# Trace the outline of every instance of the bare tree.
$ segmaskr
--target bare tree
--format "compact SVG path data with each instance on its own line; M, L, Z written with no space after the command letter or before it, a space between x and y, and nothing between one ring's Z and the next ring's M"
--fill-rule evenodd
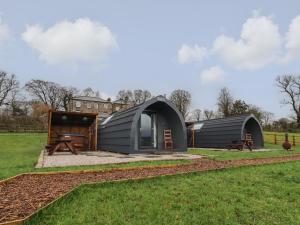
M131 90L121 90L118 92L117 99L118 99L122 100L126 103L133 100L133 94Z
M297 127L300 128L300 76L288 75L284 75L282 76L278 76L276 79L276 84L277 86L284 95L284 98L281 104L290 105L294 113L297 123Z
M47 81L39 80L34 80L34 79L25 84L25 86L26 90L34 97L41 102L46 105L47 105L53 109L56 110L63 108L64 110L68 110L68 106L69 102L75 93L79 92L76 88L70 87L63 87L56 83Z
M16 80L16 76L13 74L8 74L8 73L4 71L0 71L0 106L7 104L8 104L9 99L10 95L11 95L18 90L19 86L19 82Z
M20 90L15 90L17 91L13 91L13 92L11 95L10 102L9 100L8 106L10 109L13 116L26 116L29 114L31 106L31 101L28 101L25 96L25 94L20 92Z
M145 90L137 89L139 90L134 90L133 93L133 101L135 105L143 103L151 98L151 96L152 96L150 92L151 91Z
M195 109L191 114L191 119L194 121L199 122L201 120L202 116L202 111L199 109Z
M213 111L212 110L208 110L206 108L203 112L204 119L207 120L213 119L215 116Z
M218 101L217 103L218 107L218 111L221 113L223 117L227 117L231 115L232 105L233 107L233 101L234 101L232 96L228 88L225 87L221 89L218 97Z
M185 119L188 113L188 110L191 103L191 95L188 91L182 90L176 90L172 92L169 98L169 99L178 109L182 114Z
M274 117L274 114L272 112L264 111L262 113L262 121L264 126L271 124L272 121Z
M88 97L92 97L96 96L96 94L92 88L91 87L87 87L89 88L84 88L86 89L82 90L82 95Z
M67 111L69 110L69 104L72 98L79 93L79 90L77 88L71 87L61 87L61 103L64 110Z

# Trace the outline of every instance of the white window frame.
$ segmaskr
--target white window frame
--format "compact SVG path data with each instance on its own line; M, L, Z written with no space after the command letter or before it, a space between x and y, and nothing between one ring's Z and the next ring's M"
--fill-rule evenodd
M75 104L76 108L80 108L81 106L81 102L80 101L76 101Z
M90 109L92 108L92 105L89 101L87 104L87 108Z

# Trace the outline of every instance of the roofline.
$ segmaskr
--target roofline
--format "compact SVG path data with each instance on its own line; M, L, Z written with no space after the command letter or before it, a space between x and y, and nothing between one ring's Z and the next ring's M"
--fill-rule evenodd
M143 111L150 106L158 102L160 102L164 103L176 112L179 117L182 127L184 131L184 137L186 137L186 130L185 121L182 115L175 105L165 98L166 97L161 96L157 96L157 97L151 99L137 106L137 110L133 118L131 127L130 136L130 144L132 148L133 151L135 151L135 137L134 139L135 129L137 124ZM121 113L125 111L120 112ZM187 141L186 138L185 141Z
M244 117L246 118L250 116L255 117L257 119L254 115L255 114L249 113L251 114L244 114L231 116L227 117L217 118L205 120L190 122L186 122L189 123L193 124L197 123L201 123L209 121L220 120L224 120L233 118Z
M51 110L50 108L49 112L51 112L53 114L61 114L74 115L89 116L96 116L99 114L97 113L87 113L75 112L59 111Z
M71 99L73 100L77 100L88 101L93 101L104 102L109 103L110 101L105 100L99 97L87 96L75 96ZM95 100L80 99L83 98L95 98Z
M249 114L244 120L244 121L242 125L242 132L244 129L246 124L250 119L254 119L256 121L260 128L261 132L262 142L264 146L264 140L263 129L259 121L258 120L254 115L255 114ZM243 133L241 133L241 137L243 137Z

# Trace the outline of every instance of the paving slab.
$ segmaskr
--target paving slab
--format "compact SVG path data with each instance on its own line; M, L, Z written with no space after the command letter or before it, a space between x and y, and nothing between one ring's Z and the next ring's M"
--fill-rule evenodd
M130 162L147 161L171 160L186 159L190 160L203 158L203 156L199 155L195 155L186 153L177 153L157 155L155 154L132 154L128 155L116 153L107 152L103 151L89 151L81 152L77 155L72 154L68 152L57 152L53 155L49 156L45 150L43 150L40 155L36 168L57 167L76 166L109 164L126 163Z

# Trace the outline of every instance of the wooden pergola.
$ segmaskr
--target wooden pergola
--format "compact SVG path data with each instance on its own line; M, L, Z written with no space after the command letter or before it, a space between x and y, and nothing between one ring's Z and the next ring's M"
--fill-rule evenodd
M73 112L57 111L49 110L48 117L48 146L55 148L61 139L63 138L69 142L65 144L70 145L77 153L77 150L84 151L93 151L97 150L97 129L98 113L83 113Z

